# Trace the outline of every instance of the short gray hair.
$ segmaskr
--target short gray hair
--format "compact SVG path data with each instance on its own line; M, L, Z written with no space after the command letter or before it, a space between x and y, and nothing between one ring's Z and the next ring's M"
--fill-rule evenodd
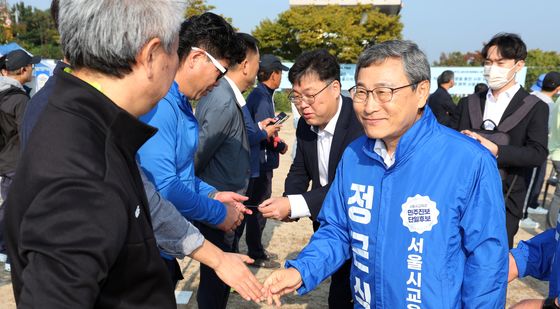
M415 84L425 80L430 81L430 67L426 56L414 42L405 40L392 40L369 46L363 51L359 57L356 67L355 78L357 80L360 69L368 67L373 64L377 64L389 58L400 58L402 61L405 73L410 84ZM416 85L411 88L415 89Z
M445 70L438 76L437 81L438 86L451 82L453 79L454 81L454 72L450 70Z
M184 6L181 2L174 0L60 0L59 11L59 29L63 54L73 68L89 68L105 74L121 78L132 71L132 67L136 62L136 57L146 43L153 38L161 39L163 48L169 53L178 51L172 50L173 44L178 37Z

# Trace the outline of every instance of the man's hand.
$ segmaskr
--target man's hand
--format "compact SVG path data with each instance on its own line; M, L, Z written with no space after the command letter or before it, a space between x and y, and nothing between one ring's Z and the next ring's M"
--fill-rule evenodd
M512 281L517 278L518 278L519 274L518 273L518 268L516 262L511 253L509 253L509 264L508 279L508 283Z
M460 132L478 141L486 148L496 157L498 156L498 147L496 144L489 140L476 133L469 130L464 130Z
M274 122L273 118L267 118L260 122L259 121L259 126L266 131L268 139L269 138L277 135L277 132L281 130L282 125L276 125L270 124Z
M283 155L288 151L288 147L289 148L287 143L286 142L282 140L282 144L283 142L285 146L284 149L279 153Z
M250 263L255 262L247 256L231 253L225 253L206 239L201 247L192 252L190 257L204 264L213 269L221 280L236 290L244 299L259 302L265 297L263 294L263 287L245 265L244 263Z
M263 286L261 284L247 267L245 263L251 264L255 261L245 255L224 252L222 257L219 260L219 264L214 268L213 268L219 278L225 283L237 291L240 295L242 297L248 301L252 300L256 302L260 302L262 295Z
M248 200L248 197L239 194L234 192L226 191L221 191L216 193L214 197L214 199L219 201L225 204L229 204L232 206L238 206L238 204L241 204L247 200Z
M291 210L289 199L286 197L274 197L266 200L259 205L258 210L262 213L265 218L270 218L278 220L284 220L288 218L290 214Z
M242 210L241 212L238 206L233 206L229 204L224 204L227 210L226 217L222 223L218 225L217 224L217 228L225 232L228 232L236 229L241 223L244 217Z
M544 301L545 300L535 299L528 299L520 302L510 307L510 309L540 309L543 307Z
M300 273L294 268L289 268L287 269L279 270L274 272L265 280L264 285L264 292L266 297L268 305L272 305L273 300L276 306L281 306L280 296L293 292L299 288L302 284L302 279Z
M218 192L213 198L227 205L233 206L234 207L244 214L252 214L252 211L245 207L243 203L244 201L248 200L248 197L239 194L234 192L225 191L221 192Z

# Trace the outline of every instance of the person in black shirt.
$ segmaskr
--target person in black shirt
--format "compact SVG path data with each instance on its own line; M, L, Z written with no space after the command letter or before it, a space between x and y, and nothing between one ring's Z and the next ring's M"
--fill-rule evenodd
M438 89L428 97L428 103L430 108L431 108L437 119L440 123L448 127L454 128L457 121L457 116L456 107L448 90L454 86L454 74L452 71L446 70L437 78Z

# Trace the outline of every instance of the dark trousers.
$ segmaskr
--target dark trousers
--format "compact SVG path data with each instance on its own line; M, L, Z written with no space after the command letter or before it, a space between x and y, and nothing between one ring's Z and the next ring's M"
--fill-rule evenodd
M183 279L181 268L176 259L169 259L162 257L162 259L170 275L171 281L173 288L175 288L178 282L179 281Z
M539 206L538 199L544 183L544 177L545 179L547 161L545 160L542 165L536 168L536 172L535 177L533 180L532 185L528 190L528 194L529 194L528 198L527 207L536 208ZM531 184L531 175L528 175L526 182L527 184ZM525 212L524 217L527 217L527 214ZM528 173L531 174L533 173Z
M2 176L0 183L0 195L2 199L2 203L0 205L0 253L6 254L6 248L4 238L4 217L5 205L4 201L6 200L9 189L14 177L15 173L7 173L7 175ZM7 262L9 264L9 256Z
M254 259L262 258L266 258L266 255L264 247L262 243L262 237L267 219L262 216L261 212L254 208L251 208L253 214L244 216L245 218L240 226L235 231L236 235L233 247L234 252L239 252L239 242L246 226L246 241L248 249L248 256ZM273 171L261 171L259 177L252 178L250 179L246 195L250 198L243 204L253 206L257 206L272 195L272 181Z
M331 284L329 288L329 295L328 300L329 308L334 309L342 308L342 309L346 308L350 309L354 308L353 297L351 289L351 284L350 273L352 262L352 258L349 258L331 277ZM320 225L317 221L313 220L313 228L315 232L319 229Z
M519 224L520 218L517 217L512 214L506 209L506 225L508 240L509 249L513 248L514 237L517 232L519 228Z
M230 292L230 287L223 282L216 274L212 268L202 264L200 266L200 281L197 296L198 308L205 309L215 309L226 308ZM233 232L227 233L199 222L194 223L206 239L221 249L226 252L232 252L232 246L235 235Z
M342 309L346 308L350 309L354 308L353 298L351 290L350 271L352 263L352 259L348 259L331 277L331 284L329 290L328 304L330 309Z

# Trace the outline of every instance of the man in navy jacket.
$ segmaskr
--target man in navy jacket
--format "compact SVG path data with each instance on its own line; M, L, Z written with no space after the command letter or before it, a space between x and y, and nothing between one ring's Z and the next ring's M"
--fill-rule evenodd
M246 205L258 205L271 196L273 170L279 167L279 154L285 154L289 146L276 135L263 139L257 147L251 147L251 168L252 172L248 188L246 193L249 198ZM270 54L266 54L261 57L257 78L259 82L257 86L248 97L246 107L253 121L260 122L275 116L275 108L273 98L274 91L279 88L283 71L287 71L289 69L281 63L280 59ZM247 217L246 222L247 227L246 240L248 248L248 254L256 261L252 266L268 268L276 268L281 265L274 260L277 256L266 251L262 244L262 234L266 224L266 220L260 212L255 212ZM242 224L237 230L239 237L243 234L243 226Z

